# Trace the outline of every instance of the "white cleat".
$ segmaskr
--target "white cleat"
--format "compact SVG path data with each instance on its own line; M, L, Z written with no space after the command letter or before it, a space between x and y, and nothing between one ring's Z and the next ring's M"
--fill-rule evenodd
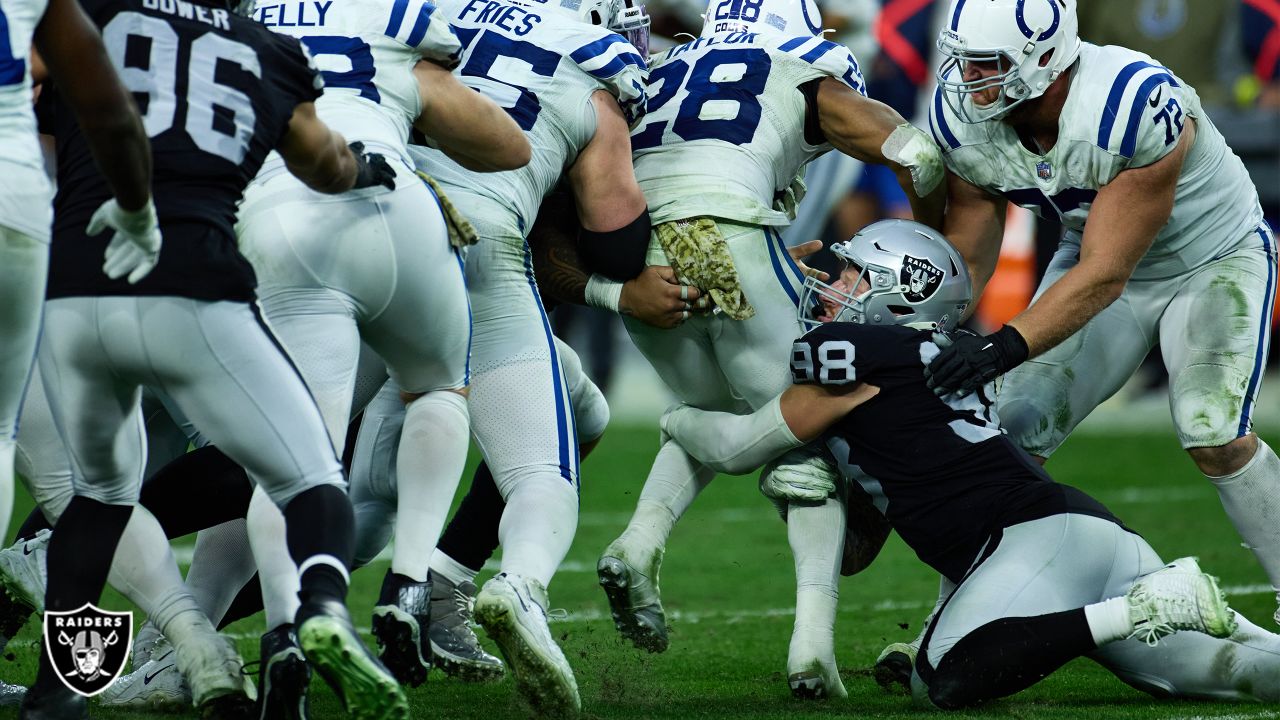
M916 658L919 651L919 639L910 643L892 643L883 650L877 658L873 668L873 676L877 683L887 692L894 694L911 694L911 678Z
M1237 621L1214 577L1202 572L1195 558L1185 557L1171 562L1161 569L1140 578L1131 588L1126 596L1135 630L1130 637L1140 639L1154 647L1161 638L1178 631L1195 631L1224 639L1237 629Z
M106 707L122 707L157 710L169 710L186 709L192 707L192 693L177 667L177 656L169 642L161 636L153 643L154 647L147 660L134 666L133 672L118 679L100 695L100 704Z
M46 565L47 547L52 534L49 529L39 531L32 539L16 543L0 551L0 585L8 596L17 603L30 608L30 612L37 614L43 613L46 582Z
M139 628L134 637L131 662L134 670L139 668L150 660L154 651L163 640L165 646L172 649L161 633L157 626L148 619Z
M497 644L517 684L517 688L538 715L557 718L577 715L581 709L581 701L572 669L550 633L546 610L548 602L545 588L538 581L503 572L490 579L481 590L475 603L475 618Z
M178 668L190 687L193 702L206 716L219 717L246 717L253 711L257 694L252 682L243 671L243 662L229 639L215 633L198 643L186 643L178 648L174 656Z
M793 697L800 699L844 699L849 696L842 682L834 657L825 659L812 658L805 660L788 658L788 682Z

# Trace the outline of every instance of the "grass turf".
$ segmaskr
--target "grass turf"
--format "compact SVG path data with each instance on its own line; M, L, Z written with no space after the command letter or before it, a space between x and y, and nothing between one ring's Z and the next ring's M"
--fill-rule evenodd
M671 626L671 648L662 655L650 655L623 643L615 633L593 571L599 551L625 527L657 444L657 430L620 427L610 430L597 452L584 463L581 521L574 546L550 589L553 607L569 610L569 620L553 624L553 631L576 671L586 718L794 718L848 715L863 717L939 717L913 707L906 697L884 694L870 677L869 666L886 642L911 640L935 595L938 579L894 536L870 570L843 581L836 649L850 697L847 701L801 703L790 698L784 677L793 608L793 571L782 522L756 491L754 478L718 478L681 522L671 539L662 573L662 590ZM1231 590L1231 603L1258 624L1270 628L1275 602L1252 555L1244 548L1223 514L1214 491L1183 454L1171 434L1074 437L1048 466L1056 478L1096 495L1167 558L1193 554ZM1154 700L1132 690L1089 661L1078 660L1026 692L961 717L1034 718L1097 718L1280 717L1266 707ZM426 685L409 691L414 718L522 718L528 716L509 678L497 684L465 684L434 672ZM0 658L0 679L25 683L33 679L40 626L32 620ZM386 563L379 563L354 575L350 603L357 624L366 627ZM336 697L317 679L311 693L313 719L344 717ZM257 658L260 615L231 626L246 660ZM141 718L153 715L93 709L94 718ZM113 610L129 605L109 590L103 604ZM16 711L5 708L0 718L16 717ZM19 510L24 513L30 502L20 497Z

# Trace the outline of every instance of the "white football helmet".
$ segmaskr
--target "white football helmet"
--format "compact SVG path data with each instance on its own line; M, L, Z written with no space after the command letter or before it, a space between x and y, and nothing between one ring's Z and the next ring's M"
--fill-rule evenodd
M958 251L938 232L922 224L906 220L892 219L870 224L847 241L832 245L829 250L843 262L842 270L852 268L859 272L848 292L811 276L805 278L798 317L805 327L812 328L822 323L814 313L838 308L829 321L876 325L895 325L946 332L957 326L972 298L972 284L966 263ZM856 293L864 278L869 286L864 292Z
M644 6L635 0L511 0L514 4L561 13L582 22L604 27L625 37L644 57L648 57L650 19Z
M938 82L947 103L961 120L968 123L978 123L1002 117L1019 104L1042 95L1055 80L1074 63L1080 52L1076 0L953 0L944 27L940 32L937 44L946 59L937 71ZM966 65L972 63L998 63L998 74L967 81L963 78ZM1000 88L999 99L987 105L976 105L971 94L990 88Z
M811 35L818 36L822 34L822 19L815 0L712 0L705 15L701 38L728 32L754 32L763 34L797 36Z

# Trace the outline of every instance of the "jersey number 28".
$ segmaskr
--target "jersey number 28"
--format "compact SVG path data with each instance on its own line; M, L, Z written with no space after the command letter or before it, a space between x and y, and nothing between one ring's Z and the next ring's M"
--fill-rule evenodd
M134 12L121 12L107 25L102 34L109 54L125 86L136 95L145 95L145 100L140 102L144 127L149 137L154 137L174 127L181 105L185 106L183 129L198 148L238 165L243 161L254 132L256 117L250 98L241 91L217 81L219 67L229 64L261 80L261 66L255 50L247 45L209 32L192 41L187 56L186 103L179 103L178 86L180 39L176 31L164 20ZM137 57L140 50L146 50L145 62Z
M649 80L649 90L658 87L656 94L651 94L647 107L648 121L643 129L632 136L633 152L660 145L669 122L674 133L685 141L713 139L740 145L750 142L761 120L762 108L759 97L765 88L772 64L767 52L754 48L713 49L691 65L683 59L674 59L652 71ZM736 103L736 112L732 117L703 119L704 110L712 103L720 104ZM683 87L686 93L675 114L674 121L654 119L656 114L676 96Z

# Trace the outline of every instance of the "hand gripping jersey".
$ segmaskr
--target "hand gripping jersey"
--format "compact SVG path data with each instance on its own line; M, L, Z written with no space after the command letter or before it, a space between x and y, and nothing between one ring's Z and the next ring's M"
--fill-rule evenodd
M69 109L49 87L40 96L42 131L56 135L58 178L48 296L141 295L173 295L205 300L249 300L256 282L251 265L238 253L233 226L241 193L286 131L296 105L316 100L323 84L297 40L273 34L254 20L182 0L81 0L81 5L99 27L115 68L138 102L153 156L153 195L165 241L156 268L137 285L107 278L100 267L110 232L87 238L84 229L93 211L111 196Z
M844 475L869 495L893 527L922 560L956 583L960 581L991 535L1015 524L1068 511L1113 519L1103 506L1074 488L1053 482L1041 467L1004 435L992 405L993 385L962 398L938 398L927 386L922 369L940 352L929 332L897 326L871 326L848 323L828 323L812 331L794 343L791 360L793 382L838 386L861 381L880 388L879 394L844 417L827 432L826 440Z
M488 228L500 228L504 237L523 238L532 226L542 199L595 134L596 116L589 99L596 90L605 89L617 99L631 124L643 113L646 73L643 58L623 37L606 29L581 22L555 12L541 12L496 0L449 0L440 6L452 17L455 30L465 47L462 63L456 72L462 81L502 106L524 131L532 147L532 159L523 169L480 175L461 167L438 150L414 147L421 168L441 182L453 202L464 214Z
M652 60L646 118L631 135L637 178L648 201L653 224L705 215L754 225L787 226L788 215L773 208L775 198L787 188L806 163L832 148L810 128L806 138L807 107L799 86L813 80L832 76L865 96L865 86L856 60L844 46L815 37L792 37L746 33L727 33L702 38L671 49Z
M47 0L0 0L0 89L0 144L5 149L0 158L0 223L35 238L44 239L49 236L52 213L49 203L51 188L44 170L43 155L38 141L36 123L32 105L32 81L28 64L34 30L45 12Z
M399 157L410 164L405 149L413 122L421 113L421 100L412 70L418 60L429 59L449 68L456 66L461 49L457 37L433 4L425 0L300 0L268 5L268 1L257 4L253 16L274 31L301 39L323 76L325 92L315 105L322 120L349 141L363 141L368 149Z
M1243 165L1204 112L1195 91L1150 57L1121 47L1084 44L1070 80L1069 94L1062 111L1058 143L1043 156L1026 149L1011 126L995 120L973 125L961 122L937 91L930 108L930 125L936 142L942 147L948 169L972 184L1046 217L1058 217L1078 243L1097 192L1124 170L1154 164L1174 149L1190 116L1196 122L1196 139L1185 158L1177 184L1173 214L1135 271L1135 279L1159 279L1175 276L1205 263L1248 241L1263 220L1257 193Z

